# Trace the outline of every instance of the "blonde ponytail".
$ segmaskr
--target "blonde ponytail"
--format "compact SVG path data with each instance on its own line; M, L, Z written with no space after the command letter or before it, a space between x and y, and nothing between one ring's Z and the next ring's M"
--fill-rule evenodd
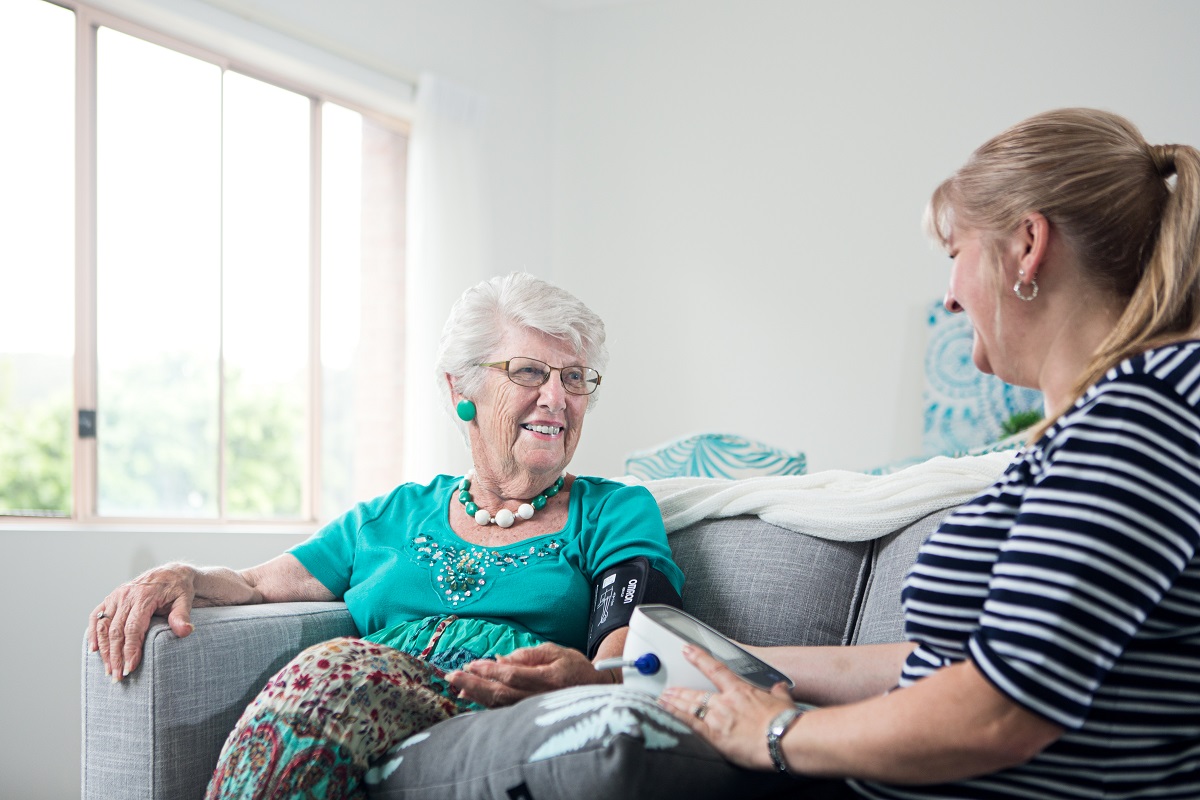
M1164 206L1159 226L1146 258L1143 273L1114 329L1102 343L1088 366L1075 385L1075 398L1079 397L1110 370L1128 358L1197 333L1200 329L1200 151L1185 145L1148 146L1148 155L1162 181L1175 177L1175 184Z

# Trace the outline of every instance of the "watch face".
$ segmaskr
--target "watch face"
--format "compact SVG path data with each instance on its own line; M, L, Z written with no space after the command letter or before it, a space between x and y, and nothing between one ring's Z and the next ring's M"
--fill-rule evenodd
M780 712L772 722L770 728L771 735L777 737L781 736L791 722L800 712L795 709Z

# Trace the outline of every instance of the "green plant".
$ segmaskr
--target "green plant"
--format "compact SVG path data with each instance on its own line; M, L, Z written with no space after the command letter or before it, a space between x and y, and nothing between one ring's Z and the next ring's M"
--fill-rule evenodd
M1038 409L1032 409L1015 413L1001 424L1001 433L1003 438L1018 434L1032 427L1044 418L1043 412Z

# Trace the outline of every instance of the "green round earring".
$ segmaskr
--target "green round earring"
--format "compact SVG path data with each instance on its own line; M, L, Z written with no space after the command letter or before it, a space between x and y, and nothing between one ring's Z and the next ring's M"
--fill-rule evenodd
M456 413L459 418L465 422L468 422L474 419L476 415L476 407L474 403L466 398L458 402L456 408Z

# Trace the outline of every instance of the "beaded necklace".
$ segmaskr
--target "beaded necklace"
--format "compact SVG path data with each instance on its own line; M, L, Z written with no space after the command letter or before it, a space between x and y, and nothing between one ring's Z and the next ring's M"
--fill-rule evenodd
M530 501L520 505L515 513L505 508L500 509L494 516L474 502L469 490L472 479L476 476L473 469L459 482L457 500L464 505L465 512L474 519L478 525L483 526L494 523L503 528L511 527L518 516L525 521L532 518L535 512L544 507L548 499L558 494L564 484L566 472L559 476L555 483Z

